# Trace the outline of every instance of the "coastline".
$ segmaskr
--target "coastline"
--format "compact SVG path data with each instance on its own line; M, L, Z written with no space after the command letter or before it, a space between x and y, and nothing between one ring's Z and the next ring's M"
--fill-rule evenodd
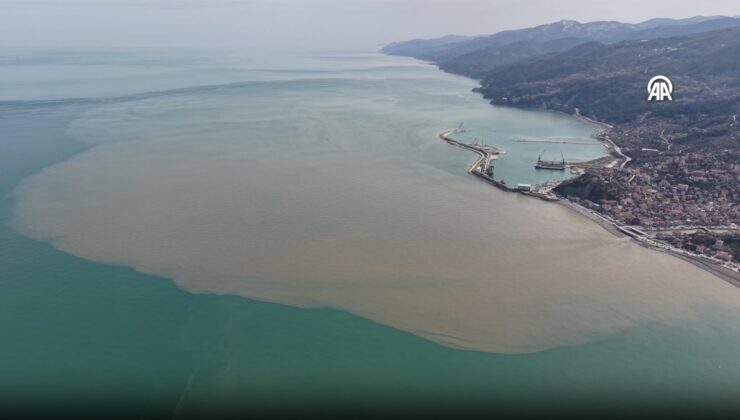
M613 235L620 237L626 236L640 245L655 251L661 251L688 262L731 284L736 287L740 288L740 271L729 267L701 255L675 248L668 244L652 238L647 238L633 232L631 228L619 222L606 217L552 192L553 189L562 184L565 180L544 184L545 188L541 191L522 191L503 185L479 172L475 169L487 158L484 153L448 137L459 130L445 130L439 136L449 144L479 153L480 157L467 169L469 173L506 191L518 193L547 201L555 201L594 222ZM618 164L620 169L632 160L629 156L625 155L621 150L611 139L606 136L613 126L607 123L595 120L581 114L577 107L574 114L569 114L561 111L545 110L562 114L599 126L603 129L592 135L593 138L601 142L608 152L607 155L614 158L614 165ZM567 180L576 178L581 175L578 175ZM446 72L438 67L440 71Z
M675 248L658 240L643 236L631 227L586 208L566 198L551 192L553 188L566 181L560 181L547 184L548 190L544 192L534 191L522 191L508 186L487 176L481 171L482 165L490 159L489 152L453 139L451 135L461 131L455 130L446 130L438 136L450 145L477 153L479 157L468 168L466 172L507 192L517 193L546 201L556 202L589 219L610 233L618 237L628 237L633 241L642 246L655 251L664 252L688 262L737 287L740 288L740 272L710 260L706 257Z
M695 256L678 250L674 250L668 246L656 246L645 240L638 239L637 235L628 234L615 222L595 212L566 199L561 199L558 203L589 219L600 226L608 232L618 237L628 237L634 242L642 246L652 250L666 253L690 263L718 277L739 288L740 288L740 273L724 266L704 259L700 256ZM649 240L653 243L659 241Z

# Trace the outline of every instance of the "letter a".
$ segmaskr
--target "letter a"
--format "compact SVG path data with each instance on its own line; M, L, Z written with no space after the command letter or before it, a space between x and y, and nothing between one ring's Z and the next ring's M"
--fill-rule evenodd
M672 98L671 93L667 84L661 82L660 87L660 100L666 100L672 101Z
M652 99L660 100L661 94L660 87L661 83L653 83L652 87L651 85L649 96L648 101L654 100Z

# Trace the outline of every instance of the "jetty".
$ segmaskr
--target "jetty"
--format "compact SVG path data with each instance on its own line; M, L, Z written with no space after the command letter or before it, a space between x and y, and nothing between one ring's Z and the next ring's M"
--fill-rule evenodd
M504 154L504 151L489 145L479 143L469 144L458 141L451 137L452 135L464 132L462 129L455 129L446 131L440 134L440 138L449 144L460 148L472 151L480 156L468 169L468 173L474 173L481 168L486 169L490 166L492 161L497 159L499 155Z
M551 190L556 185L547 183L533 186L526 184L521 184L511 187L503 180L496 180L493 175L493 162L501 155L506 153L505 151L489 145L479 143L467 144L453 138L453 135L464 132L463 128L459 127L456 129L446 131L440 134L440 138L449 144L456 147L471 151L477 154L478 158L468 167L467 172L492 185L507 192L514 192L523 194L550 201L558 201L559 199Z

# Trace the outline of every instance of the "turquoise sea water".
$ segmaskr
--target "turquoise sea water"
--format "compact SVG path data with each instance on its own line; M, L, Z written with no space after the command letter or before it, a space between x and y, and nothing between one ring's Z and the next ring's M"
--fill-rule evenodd
M739 319L737 312L712 310L709 299L705 309L692 312L703 328L647 319L581 344L557 346L529 354L502 354L456 349L339 309L288 306L229 295L185 292L168 278L147 275L117 264L101 264L64 253L46 243L21 236L9 227L18 196L12 192L22 179L91 148L93 134L105 133L112 136L99 142L120 141L115 135L137 137L138 130L175 139L194 128L185 124L199 115L190 114L170 125L165 118L154 119L158 124L136 125L136 116L160 105L155 101L195 102L202 93L185 90L162 95L137 92L120 99L40 101L10 96L0 103L0 288L0 330L4 339L0 352L0 405L25 404L39 400L69 404L120 403L138 412L152 414L215 408L229 404L266 404L285 408L291 404L366 404L382 408L410 405L429 407L456 405L508 408L515 406L587 406L610 403L626 408L668 403L675 409L700 403L724 405L732 403L740 377L740 337L733 326ZM437 127L427 127L416 128L431 138L430 144L410 133L411 146L423 156L421 165L411 170L439 177L438 182L476 182L463 174L471 156L443 148L435 150ZM466 124L504 144L521 133L472 114ZM211 74L209 84L222 84L240 75ZM531 132L552 116L533 113ZM535 177L523 166L510 169L510 176ZM588 148L573 148L569 154L590 158ZM101 121L110 131L91 131L91 121ZM394 83L386 72L371 83ZM438 125L443 129L459 118L452 114ZM339 82L333 79L321 81L335 89ZM372 79L372 70L355 70ZM62 86L60 96L75 96ZM230 112L221 108L207 118ZM305 84L295 83L290 89L306 89ZM103 92L109 86L104 83L93 90ZM571 128L586 136L589 129ZM331 148L352 148L339 142ZM411 71L393 67L392 72Z

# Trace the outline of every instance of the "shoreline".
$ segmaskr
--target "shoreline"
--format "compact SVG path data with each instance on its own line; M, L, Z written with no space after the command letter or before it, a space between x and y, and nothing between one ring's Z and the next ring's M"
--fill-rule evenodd
M450 145L477 153L479 157L468 167L467 172L507 192L517 193L547 201L554 201L589 219L610 233L618 237L628 237L639 245L652 250L666 253L690 263L729 283L734 286L740 288L740 271L736 270L697 254L692 254L687 251L675 248L670 245L655 239L646 237L629 226L588 209L564 197L552 192L552 190L567 180L564 180L540 184L541 191L525 191L510 187L486 175L484 171L485 166L504 152L490 146L486 146L490 151L482 148L466 144L452 138L451 135L465 131L460 129L444 130L439 136L443 140ZM574 114L567 114L562 113L600 126L605 129L592 136L601 141L606 149L610 151L609 155L613 157L612 152L619 154L625 159L615 158L615 163L621 160L620 169L632 159L622 153L620 149L609 139L605 140L600 136L612 129L611 125L593 120L578 113ZM579 177L578 175L568 180Z
M450 145L477 153L480 157L476 160L468 167L467 172L496 187L507 192L517 193L541 199L547 201L557 201L561 200L555 194L551 192L551 188L560 183L547 183L529 187L540 187L536 190L529 189L525 190L518 187L514 188L509 186L502 180L498 181L493 178L492 173L488 173L486 170L493 160L497 159L499 155L507 153L506 152L492 146L484 145L472 145L461 142L451 137L454 134L465 132L463 129L454 129L441 132L439 137Z
M740 272L734 270L730 268L707 259L706 257L691 254L686 251L675 249L668 245L656 240L648 238L640 238L638 234L631 233L619 225L618 222L611 220L604 216L567 199L563 199L558 202L564 206L599 225L608 232L618 237L628 237L634 242L646 248L659 252L663 252L688 262L739 288L740 288Z
M510 187L484 174L484 163L494 159L491 155L496 157L504 152L491 146L484 146L490 150L466 144L452 138L451 135L465 131L460 129L444 130L438 137L450 145L477 153L479 157L467 168L467 173L472 175L507 192L517 193L546 201L556 202L589 219L610 233L618 237L628 237L639 245L652 250L666 253L690 263L731 284L736 287L740 288L740 272L703 256L673 247L656 239L644 236L641 231L586 208L566 198L552 192L552 190L566 180L545 183L543 191L525 191Z
M641 238L621 226L621 222L609 220L603 216L583 207L572 201L553 193L552 190L564 182L565 180L555 182L547 186L545 194L521 191L505 186L499 185L493 180L480 173L471 170L482 158L468 168L468 172L505 190L549 201L556 201L577 213L591 220L608 232L620 237L626 236L638 244L652 250L664 252L690 263L731 284L736 287L740 288L740 270L731 268L700 255L691 254L686 251L678 249L655 239ZM571 114L562 111L546 109L544 111L560 113L598 126L602 129L591 136L602 144L608 152L607 155L615 159L613 165L622 168L633 159L625 155L617 145L609 138L605 136L613 129L613 125L590 118L581 114L579 109L575 107L575 112ZM446 137L457 130L446 130L439 136L444 140L450 143ZM441 69L436 63L431 63L436 65L439 71L450 74L454 74ZM459 76L474 80L463 75L455 74Z

